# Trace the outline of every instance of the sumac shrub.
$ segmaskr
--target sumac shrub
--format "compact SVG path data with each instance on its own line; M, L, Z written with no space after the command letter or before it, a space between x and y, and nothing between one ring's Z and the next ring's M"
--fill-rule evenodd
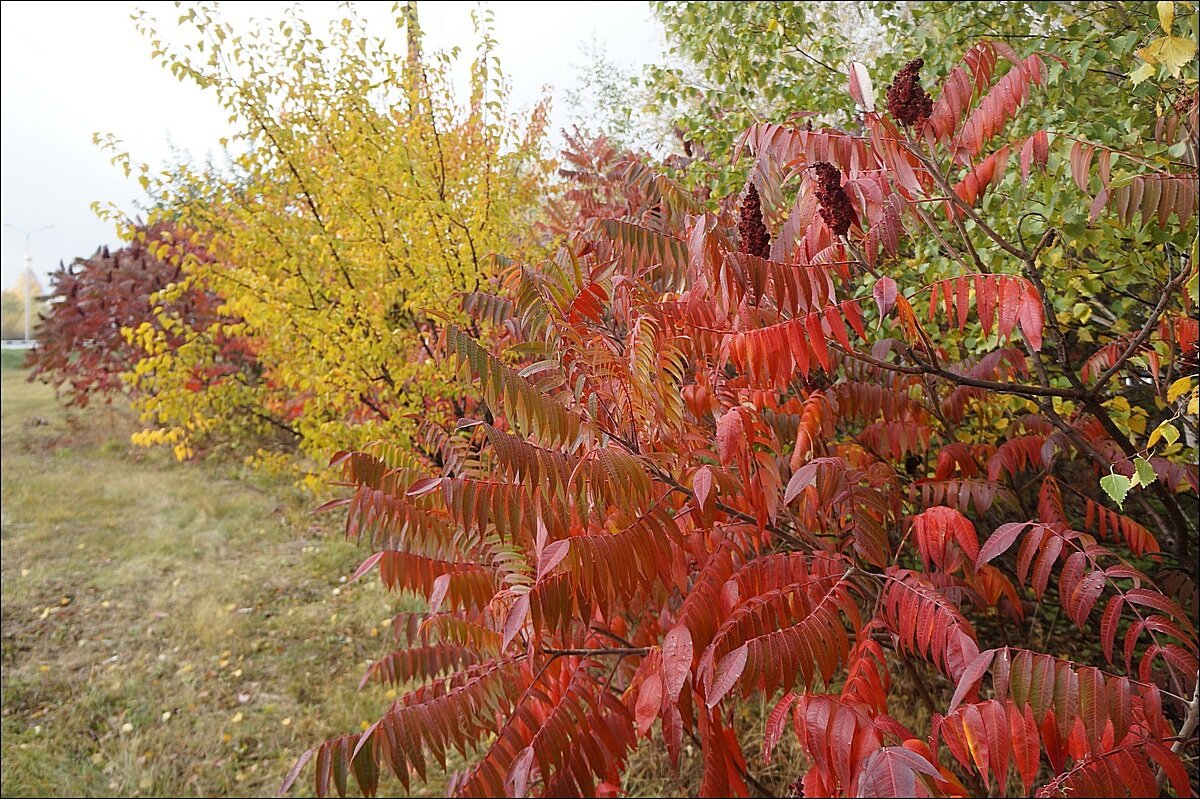
M335 457L348 485L346 534L372 548L358 575L377 569L385 586L426 597L429 611L395 619L396 648L369 668L366 676L405 689L372 726L310 749L284 785L312 760L317 793L376 792L384 769L406 786L455 751L470 764L449 782L454 795L614 795L639 737L659 737L674 763L693 741L704 753L700 796L745 795L759 789L753 764L793 733L808 758L793 765L797 789L807 796L1193 793L1196 683L1195 261L1183 254L1194 237L1195 167L1156 164L1133 153L1120 180L1085 156L1076 137L1020 128L1020 110L1050 77L1046 58L982 42L942 81L931 79L927 109L913 69L904 78L904 125L875 109L864 69L850 82L862 111L859 131L755 124L737 145L756 189L737 214L769 208L764 243L755 219L713 213L676 183L635 170L603 173L619 184L596 207L636 200L617 218L581 217L552 260L513 265L489 311L495 351L455 324L444 325L439 352L482 403L453 429L427 436L424 452L385 446ZM1047 271L1081 236L1061 228L1037 191L1058 192L1070 171L1097 236L1157 237L1163 255L1133 288L1126 335L1058 313L1067 278ZM732 725L736 708L754 696L768 702L762 751L748 751ZM1178 427L1191 436L1165 446L1144 432ZM1196 136L1195 116L1176 120L1177 136Z

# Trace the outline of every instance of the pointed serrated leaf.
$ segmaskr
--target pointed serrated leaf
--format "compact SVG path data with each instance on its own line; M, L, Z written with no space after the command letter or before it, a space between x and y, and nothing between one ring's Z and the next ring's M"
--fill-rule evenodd
M713 473L711 467L707 466L702 466L696 472L693 477L693 489L698 507L702 513L706 512L710 506L710 500L712 499L713 479Z
M374 567L385 553L381 551L373 554L366 558L350 578L349 582L354 582L360 578Z
M524 624L530 609L530 598L528 593L522 593L516 599L507 616L504 624L501 651L505 650L518 633Z
M773 750L782 737L786 724L789 710L796 699L796 695L789 691L776 705L771 711L764 728L764 764L769 764Z
M984 544L981 548L975 561L975 568L977 572L981 566L1007 551L1021 534L1030 524L1026 522L1001 524Z
M1149 461L1139 456L1134 458L1135 476L1138 484L1142 486L1148 486L1156 480L1157 476L1155 470Z
M664 638L662 646L662 652L665 683L668 698L671 703L676 702L690 672L693 658L693 644L690 630L682 624L670 630Z
M1119 474L1111 473L1101 479L1100 483L1101 487L1117 506L1123 509L1123 503L1132 486L1132 482L1129 478Z
M661 677L656 673L650 675L642 682L635 705L634 715L639 735L648 736L654 722L658 717L662 702L663 694L663 686Z
M927 795L922 785L918 784L915 775L919 773L940 780L941 776L935 765L919 754L904 747L895 746L878 749L864 763L856 794L860 797L913 797Z
M946 713L951 713L955 710L968 694L972 692L990 667L997 651L992 649L980 653L964 670Z
M436 614L440 608L441 604L445 597L450 586L451 574L447 573L438 576L433 582L432 588L429 598L429 614Z
M410 497L420 497L431 493L439 488L443 483L443 478L439 477L430 477L417 480L410 485L406 494Z
M569 553L570 539L563 539L548 544L542 552L539 560L537 581L541 582Z
M707 708L713 708L735 684L740 677L746 665L748 654L748 644L744 644L737 649L725 655L715 669L711 693L706 699Z
M812 484L815 480L818 467L818 463L814 462L810 462L798 469L792 476L785 491L784 500L784 504L789 504L808 486Z
M876 281L873 287L872 292L877 304L881 318L887 316L895 305L898 297L898 288L896 283L891 277L883 276Z
M1010 727L1011 750L1026 793L1030 792L1038 772L1040 749L1040 738L1037 725L1034 720L1032 709L1028 705L1018 708L1010 702L1006 705Z
M861 110L869 113L875 111L875 93L872 81L866 66L858 61L851 61L848 70L850 95Z
M526 795L535 752L533 746L526 746L514 761L508 777L508 781L512 788L512 795L516 797L522 797Z
M277 797L283 797L295 782L304 767L312 758L316 754L319 747L313 747L302 754L287 774L277 793Z

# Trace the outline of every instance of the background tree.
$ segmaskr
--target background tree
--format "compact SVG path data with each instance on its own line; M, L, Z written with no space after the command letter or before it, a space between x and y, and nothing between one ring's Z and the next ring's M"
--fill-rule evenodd
M215 94L240 130L228 144L230 167L226 172L182 166L159 178L142 166L140 174L162 208L206 233L212 261L185 261L184 270L219 291L255 342L265 382L285 389L299 400L289 423L306 451L319 454L385 437L411 443L412 416L453 414L456 394L437 373L430 347L441 325L424 309L454 307L453 296L477 289L493 271L492 253L539 243L521 236L528 227L548 167L541 154L545 110L539 105L525 120L510 112L486 13L479 19L480 43L470 73L470 95L460 103L452 96L450 74L454 54L423 54L414 3L398 10L395 22L407 37L408 48L397 53L349 10L322 36L292 10L274 27L239 33L207 4L187 8L179 23L194 41L177 47L144 15L138 22L166 67ZM193 414L185 393L146 410L165 429L187 429ZM175 367L189 372L192 364L159 359L145 362L160 382Z
M19 340L25 338L26 297L28 292L29 302L30 325L35 324L39 313L44 309L43 288L30 270L25 270L18 277L11 288L4 290L0 295L2 299L2 322L0 322L0 338L7 340Z
M103 247L88 259L79 258L51 275L50 302L37 323L38 346L28 356L32 370L28 379L50 383L72 405L84 406L97 396L110 403L116 395L157 393L138 371L138 364L148 350L173 359L193 358L195 368L188 376L188 390L198 392L207 382L228 380L255 381L258 370L251 344L239 334L239 320L222 311L223 300L213 292L196 286L185 276L181 264L185 257L197 260L209 258L197 234L161 222L153 226L131 225L129 244L113 253ZM243 406L240 413L229 407L224 424L235 427L248 413ZM206 353L203 359L194 358L200 348Z
M910 57L922 56L926 75L947 75L967 48L984 38L1001 41L1023 52L1053 52L1064 60L1049 64L1053 75L1064 74L1046 87L1048 102L1023 117L1030 129L1067 127L1088 140L1101 140L1119 126L1132 135L1140 123L1151 124L1156 101L1163 108L1187 88L1174 81L1144 83L1131 92L1127 76L1146 63L1134 55L1161 37L1154 4L1134 2L1075 3L1071 2L953 3L934 2L804 3L759 2L720 4L693 2L657 2L652 4L665 29L671 63L649 68L642 84L652 98L645 110L668 118L684 140L711 156L697 163L689 185L707 186L719 197L740 189L739 172L731 167L735 139L752 124L798 116L810 124L848 125L855 120L855 106L845 92L847 63L856 59L876 75L894 75ZM1181 3L1175 32L1196 38L1194 5Z

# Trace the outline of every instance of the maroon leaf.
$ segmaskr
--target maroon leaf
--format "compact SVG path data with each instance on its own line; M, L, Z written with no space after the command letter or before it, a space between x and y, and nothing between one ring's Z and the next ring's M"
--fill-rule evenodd
M1007 551L1026 528L1031 524L1027 522L1002 524L982 546L975 561L976 571L984 564L992 560Z
M897 285L893 279L884 275L876 281L873 287L872 292L878 306L881 318L887 316L895 305L898 294L898 289Z
M714 707L734 685L741 675L746 665L748 653L748 644L744 644L737 649L725 655L717 666L713 675L710 693L706 700L706 704L710 708Z
M507 616L504 624L501 651L505 650L523 626L530 610L530 597L528 593L521 593L516 599Z

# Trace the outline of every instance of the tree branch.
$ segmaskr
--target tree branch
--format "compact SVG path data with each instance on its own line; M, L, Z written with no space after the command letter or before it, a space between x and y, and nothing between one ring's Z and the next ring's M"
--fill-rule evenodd
M1160 298L1141 329L1114 363L1104 372L1100 376L1092 387L1091 392L1093 396L1099 395L1106 383L1122 368L1125 363L1141 346L1149 337L1176 291L1188 277L1189 270L1184 268L1163 287Z

